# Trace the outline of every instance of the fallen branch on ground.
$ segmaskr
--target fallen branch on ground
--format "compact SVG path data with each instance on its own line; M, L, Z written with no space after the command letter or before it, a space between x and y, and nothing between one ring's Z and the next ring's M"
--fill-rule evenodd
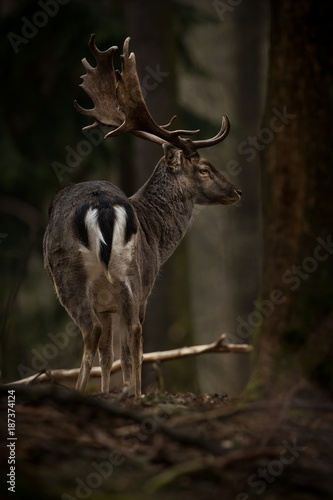
M159 362L208 353L248 353L252 352L252 346L247 344L237 344L225 343L226 334L222 334L216 341L210 344L185 347L180 348L167 351L160 351L143 354L143 363ZM27 384L35 382L42 383L50 381L50 378L54 380L69 380L76 379L79 372L79 368L73 369L59 369L50 370L15 381L8 384L12 386L22 384ZM111 373L118 372L121 368L121 364L119 359L113 363ZM93 377L101 377L101 372L100 367L93 367L90 376Z

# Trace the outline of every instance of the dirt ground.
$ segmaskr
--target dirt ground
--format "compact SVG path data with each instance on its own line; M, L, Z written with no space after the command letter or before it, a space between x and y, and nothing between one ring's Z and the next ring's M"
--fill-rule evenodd
M194 500L234 499L245 500L258 498L300 500L333 498L333 404L326 399L304 389L292 392L283 398L246 404L239 400L232 400L225 395L156 393L148 395L137 401L121 393L82 395L55 385L41 387L29 386L15 388L15 407L6 386L0 387L1 429L1 498L38 499L147 500L151 499ZM9 491L10 480L14 481L16 491Z

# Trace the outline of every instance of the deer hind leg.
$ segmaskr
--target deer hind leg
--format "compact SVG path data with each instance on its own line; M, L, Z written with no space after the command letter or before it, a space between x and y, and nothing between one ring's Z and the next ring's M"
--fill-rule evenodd
M122 326L121 330L121 362L123 374L123 379L124 383L129 383L130 389L130 393L136 397L140 397L141 393L141 372L143 352L142 331L142 326L143 316L136 312L132 304L127 303L127 309L123 311L121 322Z
M76 384L76 389L80 391L84 391L86 387L99 343L103 328L91 306L87 305L85 312L78 318L73 317L81 329L83 337L83 342L84 344L82 360L78 378Z
M108 312L99 312L98 316L103 328L102 334L99 341L98 352L99 350L99 362L101 369L101 392L109 392L110 386L110 378L111 370L114 358L113 352L112 337L112 313Z
M82 334L84 347L80 370L76 385L76 389L84 391L86 387L102 331L102 325L95 312L90 286L87 280L85 269L82 262L77 256L66 259L60 251L59 261L54 257L53 261L48 259L46 263L60 301L68 313L80 329Z
M123 375L123 383L129 383L130 393L136 397L140 397L141 393L141 376L142 354L142 327L139 321L132 323L132 321L126 324L122 329L121 348L121 363Z
M80 370L75 388L80 391L84 391L86 387L102 332L102 325L97 316L89 299L87 298L84 285L82 285L81 290L77 289L77 293L73 294L71 291L75 286L68 287L66 282L58 283L57 292L61 302L69 314L80 329L82 334L84 347Z

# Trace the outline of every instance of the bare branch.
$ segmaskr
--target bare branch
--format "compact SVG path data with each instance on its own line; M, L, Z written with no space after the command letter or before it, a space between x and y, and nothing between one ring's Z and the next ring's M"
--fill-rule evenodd
M210 344L185 347L180 348L167 351L160 351L143 354L143 363L161 362L181 358L208 353L248 353L252 352L252 346L247 344L233 344L225 343L226 334L222 334L216 341ZM65 369L54 370L49 370L38 375L34 375L12 382L6 385L23 385L36 382L40 383L49 382L51 378L58 381L63 380L72 380L77 378L79 372L79 368L64 370ZM101 377L101 372L100 367L93 367L91 371L91 377ZM121 370L120 360L118 360L113 363L111 373L114 373Z

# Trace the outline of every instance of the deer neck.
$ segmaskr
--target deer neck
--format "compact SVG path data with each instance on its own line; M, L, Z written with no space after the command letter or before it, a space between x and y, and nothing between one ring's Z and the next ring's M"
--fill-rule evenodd
M150 247L154 247L158 249L161 265L167 260L179 244L186 232L190 224L194 205L193 200L185 195L184 191L176 175L169 171L161 160L150 178L144 186L135 194L130 199L136 211L140 223L148 243Z

